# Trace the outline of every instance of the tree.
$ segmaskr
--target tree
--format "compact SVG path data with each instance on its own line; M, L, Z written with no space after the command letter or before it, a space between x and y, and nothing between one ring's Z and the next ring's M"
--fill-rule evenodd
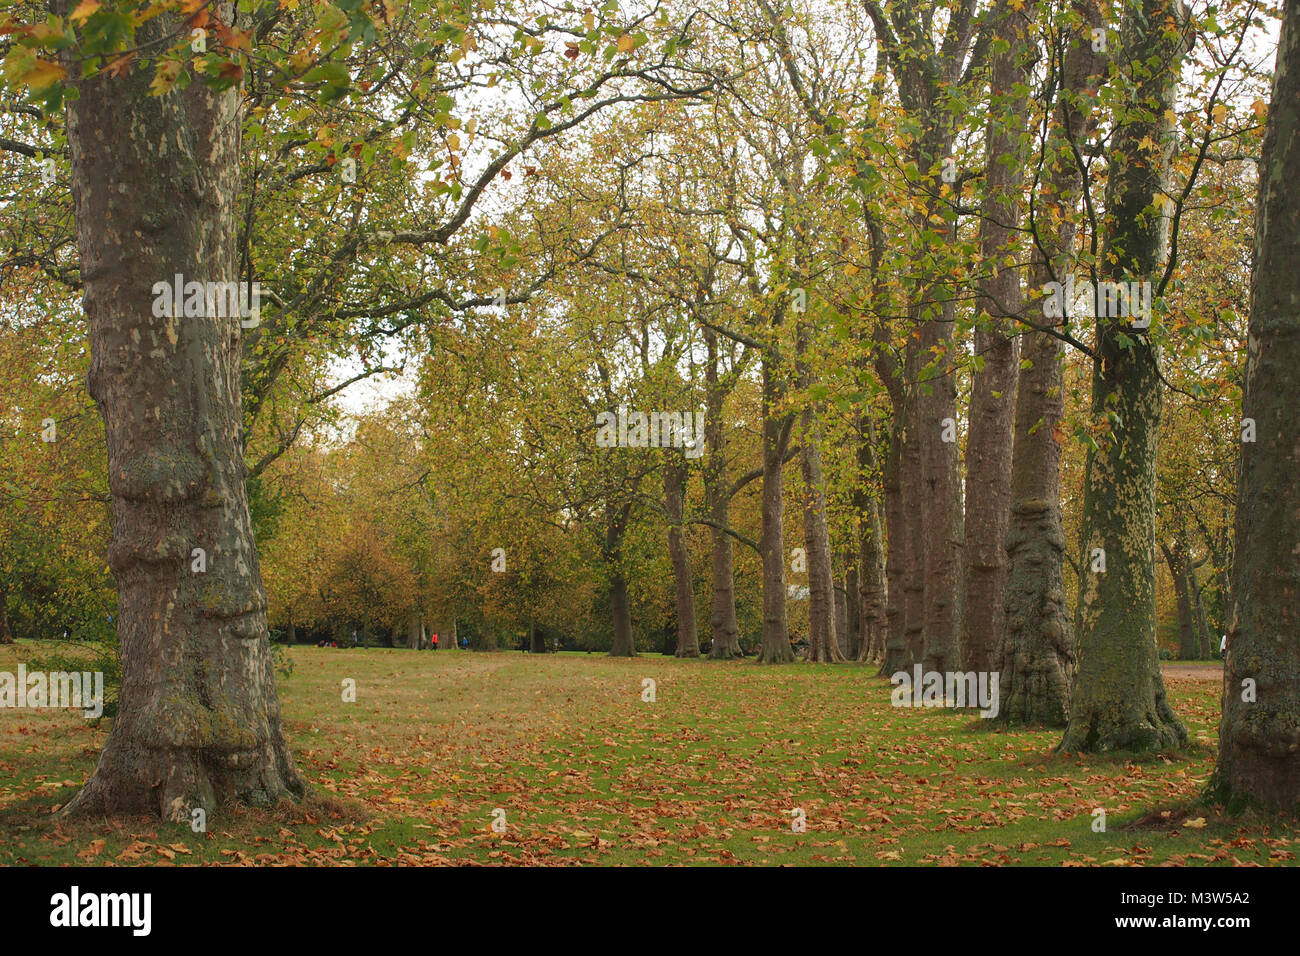
M1015 265L1021 209L1020 199L1030 137L1022 120L1029 110L1028 81L1037 46L1033 30L1037 5L999 0L990 12L993 48L989 81L989 111L985 135L984 204L979 225L980 256L988 275L980 281L974 344L976 366L972 385L966 453L964 586L961 652L965 670L993 672L1005 626L1004 600L1007 566L1005 542L1011 499L1011 470L1006 467L1012 452L1019 340L1010 333L1022 306L1021 278Z
M1106 431L1098 431L1088 449L1081 537L1086 563L1080 585L1079 671L1061 751L1161 751L1187 742L1187 731L1169 706L1160 669L1155 636L1155 502L1157 447L1162 397L1156 345L1132 316L1097 315L1094 351L1092 410L1095 422L1106 422ZM1127 9L1121 32L1125 80L1133 88L1133 98L1117 121L1106 193L1106 244L1099 269L1103 279L1124 283L1149 282L1158 296L1168 254L1169 224L1163 213L1174 140L1171 118L1186 42L1183 34L1186 14L1179 0L1142 0Z
M1225 669L1219 758L1212 786L1219 799L1233 803L1251 800L1273 811L1293 812L1300 806L1300 611L1297 607L1296 548L1300 538L1300 509L1297 505L1297 416L1300 406L1300 268L1295 255L1300 234L1300 196L1295 188L1300 166L1300 5L1287 3L1283 13L1267 126L1259 169L1256 243L1252 287L1243 418L1255 424L1254 442L1242 442L1232 586L1232 612Z
M239 91L198 83L152 97L148 71L127 65L80 79L67 121L77 236L92 354L89 385L106 427L114 525L108 560L119 587L122 676L120 708L95 772L64 810L69 813L159 813L179 822L231 800L266 805L306 790L283 733L268 639L266 605L244 483L241 428L239 316L213 320L156 314L154 284L178 273L198 282L237 282L234 210L238 189ZM137 42L165 46L183 34L180 19L167 13L138 25ZM234 26L228 11L222 26Z
M998 718L1006 722L1064 727L1067 722L1074 662L1074 638L1066 605L1063 560L1066 542L1061 524L1060 469L1064 406L1064 347L1052 320L1034 318L1048 327L1030 329L1024 337L1015 415L1008 528L1004 544L1009 562L1004 594L1005 626L998 655L1002 701ZM1091 41L1091 30L1102 22L1094 5L1088 5L1080 22L1060 30L1061 40L1051 45L1053 70L1062 87L1047 136L1043 191L1037 203L1030 281L1036 289L1060 278L1074 268L1075 222L1083 178L1072 147L1095 128L1096 91L1104 58ZM1059 324L1068 332L1064 316Z

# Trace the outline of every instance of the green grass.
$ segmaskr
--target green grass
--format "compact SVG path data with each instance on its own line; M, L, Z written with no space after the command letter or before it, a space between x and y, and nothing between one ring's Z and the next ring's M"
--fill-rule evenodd
M297 648L290 651L296 670L279 684L288 733L315 795L305 804L213 816L206 835L152 819L65 821L53 815L90 772L107 732L68 712L0 710L0 863L574 863L1143 864L1295 863L1296 828L1289 824L1223 816L1196 802L1214 765L1220 686L1216 681L1170 680L1168 690L1194 741L1184 752L1161 757L1058 757L1050 754L1059 732L998 731L970 712L891 708L888 682L859 665L762 665L679 660L653 655L622 661L601 656ZM0 670L12 670L32 647L0 648ZM357 680L357 703L342 702L341 680ZM793 808L806 812L807 832L791 832ZM644 677L657 681L655 703L641 701ZM1107 810L1107 832L1093 833L1094 808ZM496 808L505 810L506 833L490 830Z

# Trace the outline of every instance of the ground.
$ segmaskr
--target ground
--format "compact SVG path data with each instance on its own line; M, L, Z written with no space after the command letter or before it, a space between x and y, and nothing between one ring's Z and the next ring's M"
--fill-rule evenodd
M287 729L315 796L305 805L213 815L206 834L151 819L67 822L54 815L91 771L107 730L68 712L0 710L0 863L260 863L775 863L1112 865L1294 863L1300 829L1245 817L1227 820L1195 802L1215 764L1221 672L1217 664L1167 666L1166 673L1174 708L1188 725L1193 744L1180 755L1132 760L1120 756L1065 759L1050 754L1059 732L999 731L969 712L890 707L890 684L863 666L694 661L651 655L626 660L594 655L295 648L290 651L296 669L279 683ZM13 671L33 646L0 647L0 670ZM344 678L356 679L356 704L341 699ZM803 810L807 832L792 832L794 809ZM1092 831L1097 808L1106 810L1106 833ZM492 832L495 809L504 811L505 833ZM643 678L654 679L654 702L643 700Z

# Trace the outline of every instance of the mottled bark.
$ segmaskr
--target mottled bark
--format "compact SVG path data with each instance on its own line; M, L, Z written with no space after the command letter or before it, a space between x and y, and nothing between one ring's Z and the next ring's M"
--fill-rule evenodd
M1037 4L998 0L990 13L993 39L989 91L990 103L985 135L984 197L979 230L980 255L987 273L979 284L974 340L976 363L969 406L969 425L966 444L963 607L961 650L965 670L993 672L1004 635L1007 562L1005 543L1011 503L1011 462L1018 367L1018 340L1009 333L1022 308L1018 229L1021 217L1021 196L1031 137L1023 120L1029 111L1028 84L1030 67L1040 54L1032 31Z
M664 485L665 507L668 524L668 546L675 582L677 636L676 657L696 657L700 655L689 552L683 536L683 521L686 469L682 460L670 458L664 464Z
M1155 584L1155 505L1157 449L1162 399L1156 344L1127 317L1096 318L1092 413L1096 431L1087 456L1081 538L1084 563L1080 584L1079 670L1073 693L1069 723L1059 749L1065 752L1121 750L1159 751L1185 744L1188 733L1169 705L1157 656ZM1121 30L1120 70L1128 73L1134 94L1113 134L1107 195L1102 279L1159 283L1167 250L1168 220L1157 211L1168 189L1167 177L1174 143L1172 116L1184 47L1177 20L1183 15L1179 0L1145 0L1128 11ZM1104 553L1105 572L1093 571L1096 553Z
M1300 298L1300 152L1300 4L1287 3L1284 12L1261 162L1256 210L1256 243L1242 416L1256 422L1256 441L1242 446L1235 535L1231 623L1228 637L1219 756L1214 782L1216 795L1232 804L1249 800L1277 812L1300 812L1300 578L1300 488L1294 478L1300 466ZM1243 681L1255 681L1254 701L1244 699Z
M233 209L238 187L240 91L212 92L198 82L158 97L147 94L153 70L140 62L113 76L105 73L80 81L67 115L77 240L92 358L87 384L105 423L113 524L107 560L118 586L122 675L119 710L94 773L64 812L157 814L188 823L193 809L213 810L232 801L264 806L306 791L284 737L268 637L265 598L247 503L241 425L239 318L154 317L152 286L179 273L188 281L237 282ZM177 24L166 14L142 25L135 39L142 45L157 43ZM193 549L204 549L206 570L197 572Z

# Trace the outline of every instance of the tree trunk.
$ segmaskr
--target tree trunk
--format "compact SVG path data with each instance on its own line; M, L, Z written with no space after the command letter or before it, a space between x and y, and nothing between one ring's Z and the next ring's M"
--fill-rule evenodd
M635 501L630 499L617 506L612 502L607 502L605 535L602 544L602 554L606 567L610 569L609 590L613 635L610 656L636 656L622 549L624 538Z
M1005 591L1005 634L995 665L1000 672L1000 720L1012 724L1064 727L1068 721L1074 660L1074 631L1065 606L1063 559L1066 544L1061 525L1059 471L1061 453L1064 382L1062 341L1045 332L1032 330L1024 335L1017 399L1012 460L1011 508L1005 545L1009 563ZM1105 58L1092 49L1089 29L1103 22L1094 4L1083 7L1086 20L1066 54L1061 99L1050 141L1051 156L1037 218L1030 287L1040 290L1047 282L1060 280L1074 266L1075 216L1083 184L1073 155L1061 156L1069 141L1080 142L1095 124L1087 114ZM1053 321L1035 314L1034 321Z
M665 506L668 522L668 546L675 579L677 628L676 657L700 657L692 577L689 554L682 532L686 470L684 463L670 458L664 465L664 484Z
M841 554L841 563L845 569L844 588L842 594L837 590L837 603L843 607L839 623L843 628L842 632L845 638L841 645L847 659L856 660L860 657L861 636L860 591L857 556L850 552Z
M741 657L734 591L734 569L731 537L724 529L729 527L730 491L727 480L726 453L726 436L723 421L724 390L719 380L716 332L705 330L707 352L706 377L706 435L705 494L710 518L712 543L711 566L712 573L711 640L709 655L710 659L729 659Z
M987 276L980 284L974 342L978 363L973 378L966 449L964 588L961 650L965 669L982 672L996 671L1005 629L1006 539L1011 499L1011 467L1018 366L1018 340L1008 334L1008 322L1021 314L1023 300L1017 268L1018 232L1028 137L1023 119L1029 111L1027 92L1030 67L1039 50L1031 34L1037 7L1032 1L1013 10L1010 0L998 0L993 11L993 44L986 139L983 210L979 230L980 256Z
M802 440L800 452L803 487L803 521L809 585L809 659L818 662L844 661L844 657L839 648L836 626L836 607L833 568L827 522L823 467L820 446L820 430L814 409L806 408L802 414ZM800 325L799 332L801 338L807 334L807 326Z
M1236 517L1231 613L1226 662L1219 758L1214 781L1216 796L1233 804L1249 800L1280 813L1300 811L1300 610L1295 599L1300 586L1296 555L1300 534L1300 491L1294 479L1300 462L1296 423L1300 408L1300 193L1295 187L1300 170L1300 5L1287 3L1281 26L1272 95L1259 171L1259 189L1256 207L1256 244L1242 416L1256 422L1256 442L1243 445ZM1256 695L1247 695L1242 687L1245 680L1254 680Z
M9 627L7 612L7 595L2 591L0 591L0 645L14 644L14 639Z
M92 355L88 384L105 424L114 522L107 560L118 586L122 674L119 710L94 773L64 812L161 814L175 821L190 821L191 809L213 810L232 801L265 806L306 791L284 736L268 638L266 602L247 504L241 430L239 318L154 318L154 284L182 273L186 281L236 281L233 207L238 188L239 90L214 93L198 82L156 98L147 93L153 71L138 63L115 76L105 72L81 82L67 114L77 238ZM167 14L139 27L139 44L161 44L178 24ZM198 548L205 552L206 571L194 571Z
M1179 658L1183 660L1191 660L1196 658L1196 636L1189 582L1189 561L1184 540L1178 535L1171 546L1161 540L1160 545L1170 571L1175 592L1179 637Z
M623 573L620 569L615 574L609 588L613 629L613 642L609 656L618 656L631 657L636 655L631 622L627 583Z
M1211 658L1211 640L1202 595L1204 586L1198 583L1195 567L1191 567L1189 571L1189 583L1191 591L1196 632L1197 655L1199 660L1206 660Z
M905 667L924 661L925 583L924 509L927 505L921 479L920 446L916 436L918 412L915 398L910 397L902 420L906 422L899 463L899 506L903 516L902 529L907 536L903 554L906 562L902 568L904 606L903 629L905 645Z
M1161 751L1186 743L1188 733L1169 706L1157 656L1155 585L1155 499L1158 437L1162 397L1156 344L1125 317L1097 317L1092 404L1096 441L1087 454L1082 526L1083 564L1080 585L1079 667L1069 723L1059 749L1064 752ZM1103 277L1116 281L1159 281L1167 249L1167 220L1159 212L1174 142L1171 118L1184 51L1176 19L1182 15L1179 0L1144 0L1124 18L1118 62L1131 71L1136 99L1114 133L1106 201L1107 223ZM1094 570L1097 555L1104 555L1104 572ZM1154 156L1147 143L1159 144Z
M939 305L939 315L924 315L931 305L914 309L921 332L915 340L918 353L917 366L938 359L933 369L922 373L917 399L916 438L920 462L922 566L924 595L922 649L924 670L942 672L960 669L959 636L962 543L958 443L944 438L953 434L956 418L956 385L952 365L954 305L949 301Z
M882 663L885 656L885 635L888 629L885 569L884 535L880 520L880 496L877 492L879 468L876 464L876 434L875 421L870 411L864 411L858 435L858 489L853 492L858 521L858 661L865 663Z
M406 626L406 642L408 649L416 650L420 650L422 646L422 625L419 615L415 613L408 614Z
M784 663L793 661L794 657L789 641L786 607L785 562L783 539L783 472L785 453L792 424L792 415L778 412L783 390L777 380L773 359L765 355L762 362L763 470L761 497L761 526L760 550L763 568L763 618L762 641L758 657L760 663Z
M536 654L546 654L547 650L544 633L537 628L534 621L530 619L528 626L528 641L529 653ZM617 618L615 624L617 636ZM624 598L626 603L626 594Z
M916 512L909 509L904 499L901 471L906 444L905 405L901 398L902 389L891 389L894 412L882 481L886 523L888 535L885 570L887 601L884 652L881 667L881 674L889 675L909 667L912 661L909 651L908 630L911 585L909 576L913 563L913 530L918 518Z

